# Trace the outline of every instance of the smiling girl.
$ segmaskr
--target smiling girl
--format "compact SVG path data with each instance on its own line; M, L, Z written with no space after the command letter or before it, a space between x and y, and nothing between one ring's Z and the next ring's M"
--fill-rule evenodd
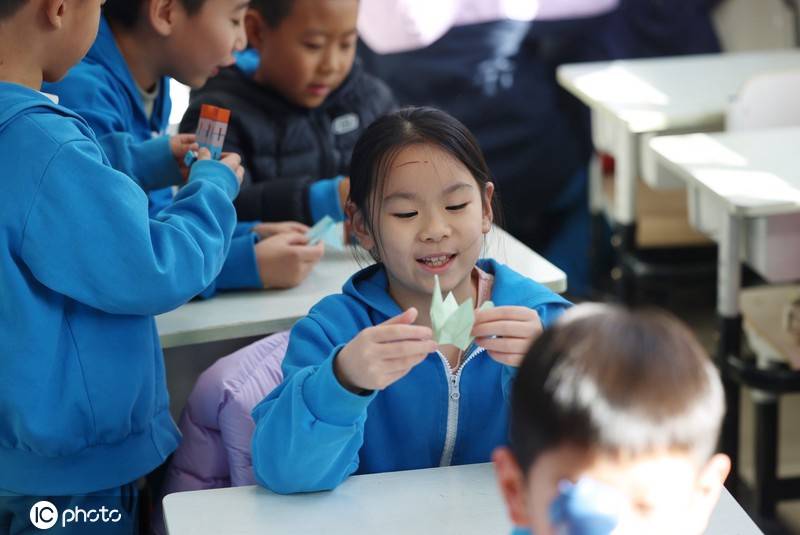
M253 467L258 482L278 493L315 491L334 488L350 475L473 463L489 461L493 448L508 441L507 402L510 383L519 362L534 339L568 307L569 303L543 286L490 259L479 259L485 238L492 225L494 185L476 140L462 124L444 112L429 108L408 108L376 120L357 142L352 159L348 215L359 244L368 250L377 263L355 274L345 285L342 293L325 298L294 326L283 366L285 381L257 406L252 414L257 424L253 439ZM471 298L476 307L491 298L496 308L475 311L474 343L464 350L434 342L428 313L436 274L445 293L452 291L459 303Z

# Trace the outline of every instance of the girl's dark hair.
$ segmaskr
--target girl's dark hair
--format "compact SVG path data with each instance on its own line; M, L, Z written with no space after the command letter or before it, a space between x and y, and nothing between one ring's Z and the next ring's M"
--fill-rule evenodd
M260 13L268 25L273 28L277 28L285 18L289 16L294 4L294 0L252 0L250 6Z
M510 444L517 461L526 474L540 454L565 443L612 454L643 454L664 450L686 451L701 465L714 451L725 407L722 385L716 368L689 329L669 313L653 310L631 311L614 305L584 304L573 308L535 341L518 370L511 397Z
M477 141L470 131L460 121L443 111L430 107L407 107L376 119L362 134L353 149L350 167L350 190L349 199L363 215L368 229L377 240L374 224L374 216L385 180L394 159L404 148L417 144L428 144L436 146L464 165L479 185L482 197L491 178L490 171ZM499 222L500 214L496 192L492 201L495 222Z
M28 1L26 0L0 0L0 20L4 19L11 16L15 14L20 7Z
M103 7L103 14L110 20L118 23L126 28L133 28L139 21L142 9L147 0L107 0ZM207 0L179 0L190 16L198 12Z

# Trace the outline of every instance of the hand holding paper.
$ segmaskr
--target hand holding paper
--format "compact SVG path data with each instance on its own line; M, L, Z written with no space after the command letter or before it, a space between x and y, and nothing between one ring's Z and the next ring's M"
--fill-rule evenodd
M331 217L326 215L315 224L306 234L309 241L309 245L314 245L320 241L324 242L335 249L339 250L343 249L342 233L338 231L336 223Z
M436 349L436 344L432 339L432 333L430 328L413 324L418 314L416 308L411 308L398 315L378 325L364 329L339 352L334 361L334 372L340 384L352 392L361 394L365 391L384 389L400 379Z
M533 342L541 333L543 329L542 324L536 311L522 306L501 306L486 310L477 311L474 325L470 334L476 338L476 343L487 350L493 359L503 364L515 367L519 365Z
M435 274L435 283L430 311L430 316L435 339L440 345L451 344L465 351L473 341L472 331L475 318L472 299L468 299L459 306L451 292L443 299L438 276ZM488 310L494 306L490 300L481 305L481 310Z

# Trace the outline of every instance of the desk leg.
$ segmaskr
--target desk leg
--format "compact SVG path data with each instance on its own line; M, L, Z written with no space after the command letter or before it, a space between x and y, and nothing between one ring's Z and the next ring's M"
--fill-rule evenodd
M636 276L629 264L631 257L635 254L636 240L636 223L630 223L628 224L616 224L612 238L612 244L615 250L616 262L614 270L614 278L616 282L616 291L618 300L623 304L630 306L634 304L636 288Z
M615 195L614 204L615 226L612 242L616 250L617 261L615 271L618 298L624 304L629 305L633 304L635 293L635 275L628 262L631 256L635 254L636 246L636 192L638 180L638 137L626 129L620 130L615 147Z
M759 515L765 518L774 518L776 510L776 490L778 483L777 465L778 447L778 420L779 414L778 397L770 393L758 391L752 391L755 408L755 508Z
M603 207L603 174L601 157L599 153L595 152L590 160L589 170L588 205L591 219L589 261L591 291L599 292L608 276L608 272L606 268L608 260L605 253L608 249L608 243L603 241L608 240L608 235Z
M739 355L741 348L741 318L738 301L741 284L740 246L741 240L742 220L738 215L725 214L719 238L717 308L720 325L720 335L717 358L724 385L727 409L723 422L720 447L722 451L730 456L733 465L732 476L728 481L728 489L735 490L738 479L739 421L740 385L732 380L728 368L727 359L728 355Z

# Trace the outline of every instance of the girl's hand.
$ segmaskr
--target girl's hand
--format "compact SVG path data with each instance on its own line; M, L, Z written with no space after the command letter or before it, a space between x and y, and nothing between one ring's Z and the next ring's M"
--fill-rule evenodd
M355 393L373 390L382 390L406 375L411 369L425 359L428 354L436 350L437 345L433 338L432 330L428 327L412 325L418 314L416 308L412 308L378 325L362 330L354 339L341 349L334 362L334 372L341 385Z
M475 338L475 343L486 349L494 360L509 366L518 367L533 342L543 331L543 327L536 311L526 307L516 306L502 306L484 310L475 311L475 322L471 333Z

